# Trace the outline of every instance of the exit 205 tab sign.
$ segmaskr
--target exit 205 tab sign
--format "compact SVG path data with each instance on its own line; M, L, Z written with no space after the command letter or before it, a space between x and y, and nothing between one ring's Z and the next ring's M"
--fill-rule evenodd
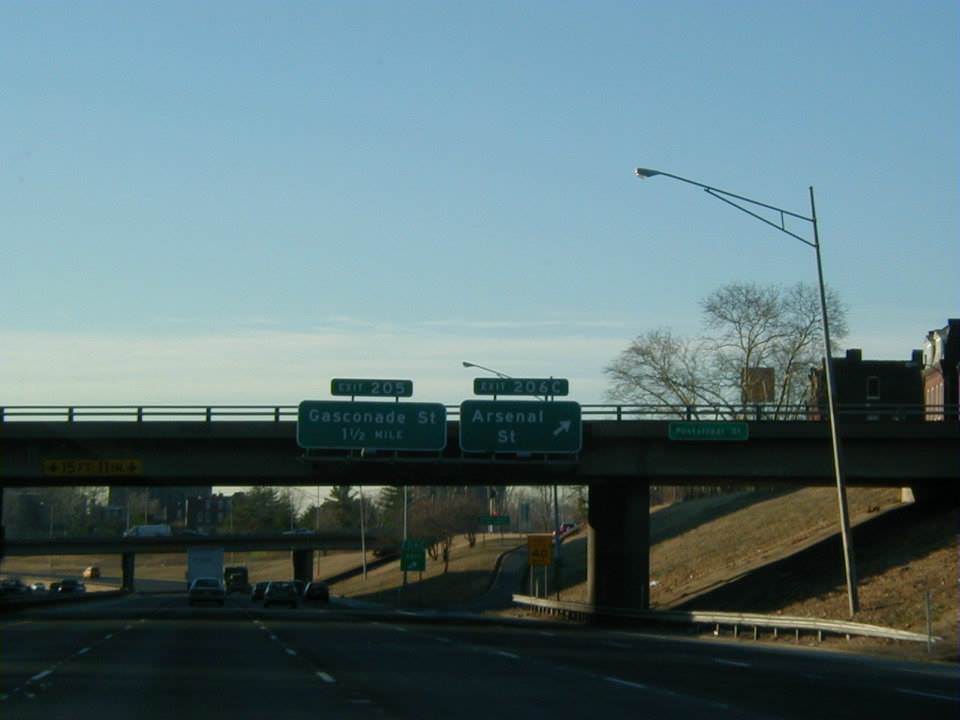
M370 449L416 451L437 451L445 448L447 436L446 408L438 403L358 402L348 401L304 401L299 404L297 431L297 444L304 449Z

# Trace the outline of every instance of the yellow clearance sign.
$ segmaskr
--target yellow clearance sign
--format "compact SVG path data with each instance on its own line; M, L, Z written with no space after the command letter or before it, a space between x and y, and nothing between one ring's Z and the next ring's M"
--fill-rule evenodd
M43 461L43 475L50 477L120 477L139 476L143 474L143 462L137 459L52 459Z
M554 540L551 535L528 535L528 562L531 565L548 566L553 564Z

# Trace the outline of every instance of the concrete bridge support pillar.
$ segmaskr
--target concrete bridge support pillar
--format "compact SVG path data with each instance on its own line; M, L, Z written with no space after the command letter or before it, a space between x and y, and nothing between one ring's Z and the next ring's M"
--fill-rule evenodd
M596 481L589 484L587 587L588 602L600 606L646 610L649 606L649 514L650 486L646 479L630 481Z
M308 583L312 581L313 569L313 550L292 550L293 578Z
M122 554L121 566L122 578L122 582L121 586L122 590L129 592L133 592L135 588L135 553L129 552Z

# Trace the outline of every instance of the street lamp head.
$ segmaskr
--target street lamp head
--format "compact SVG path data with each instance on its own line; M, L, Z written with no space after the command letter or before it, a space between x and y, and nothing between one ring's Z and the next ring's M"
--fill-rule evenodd
M661 175L661 172L656 170L645 168L635 168L635 174L638 178L643 179L650 178L657 175Z
M462 361L462 366L465 368L475 367L476 366L472 363L467 361Z

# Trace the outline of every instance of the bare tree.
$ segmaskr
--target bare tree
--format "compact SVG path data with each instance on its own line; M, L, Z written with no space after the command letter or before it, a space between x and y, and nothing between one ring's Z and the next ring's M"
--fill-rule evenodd
M732 407L741 404L751 370L771 368L776 379L773 399L775 417L782 417L785 406L803 402L809 368L818 365L823 352L821 315L817 288L801 283L790 286L731 283L710 293L701 303L706 333L703 337L694 339L675 336L669 329L652 330L636 338L605 370L611 380L607 395L616 402L689 405L706 404ZM848 333L845 311L835 292L828 290L827 299L833 339L841 340Z

